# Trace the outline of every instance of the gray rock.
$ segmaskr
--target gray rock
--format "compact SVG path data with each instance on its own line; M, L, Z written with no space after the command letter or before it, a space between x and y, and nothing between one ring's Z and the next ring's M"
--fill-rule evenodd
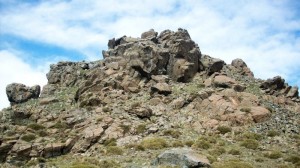
M150 30L145 32L141 34L141 38L143 39L157 37L158 33L153 30L155 29L150 29Z
M12 104L16 104L25 102L29 100L30 99L34 98L38 98L40 93L40 86L38 85L36 85L32 87L25 86L24 84L17 83L13 83L8 85L7 85L6 89L6 93L8 98L11 103Z
M294 97L298 98L299 97L299 93L298 88L299 87L295 86L291 88L286 96L289 97Z
M185 168L191 168L206 167L210 167L210 164L207 158L206 157L201 155L190 149L184 148L174 148L176 149L171 149L166 151L161 154L154 160L152 164L155 165L165 164L175 166L179 166Z
M224 61L219 59L213 58L207 55L204 55L200 60L202 64L202 68L199 69L201 69L206 71L206 72L209 76L216 72L220 72L224 65L225 64Z

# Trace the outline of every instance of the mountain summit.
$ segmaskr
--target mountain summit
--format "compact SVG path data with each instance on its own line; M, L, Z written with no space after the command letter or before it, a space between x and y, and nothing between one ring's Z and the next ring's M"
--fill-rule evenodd
M16 83L7 86L6 91L11 106L0 111L0 162L5 167L72 167L76 168L95 167L274 167L300 167L300 149L300 103L298 87L291 87L279 76L265 80L257 79L244 61L238 58L227 64L222 60L202 54L199 47L191 38L187 30L179 28L177 31L165 30L159 33L152 29L141 34L140 38L126 37L114 38L108 41L108 50L102 52L103 60L91 62L59 62L50 66L50 70L47 74L48 84L42 88L38 85L31 87Z

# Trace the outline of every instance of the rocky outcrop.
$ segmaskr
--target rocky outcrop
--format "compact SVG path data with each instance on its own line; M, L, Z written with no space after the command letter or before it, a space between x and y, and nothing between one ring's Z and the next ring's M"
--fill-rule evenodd
M40 93L40 89L41 89L39 85L32 86L32 87L25 86L24 84L17 83L14 83L7 85L6 90L7 97L11 104L17 104L25 102L29 100L30 99L35 99L39 97Z
M241 59L238 58L233 60L232 61L231 65L237 69L239 74L245 75L250 77L254 77L253 73L248 67L246 63Z
M166 151L161 154L153 161L153 165L157 165L164 164L173 166L177 166L189 168L195 168L206 167L210 167L210 165L209 161L205 156L201 155L190 149L182 148L174 148L176 149L171 149Z
M173 32L169 30L166 30L160 33L158 37L157 37L155 32L151 30L142 34L142 39L137 38L133 38L123 37L119 40L110 40L109 45L109 50L103 51L104 61L106 64L112 62L113 60L118 62L123 65L124 68L128 69L132 69L138 72L142 76L148 78L152 75L161 75L166 74L170 76L173 80L177 81L186 82L190 80L198 71L199 67L199 60L201 57L201 53L196 43L192 41L187 31L179 28L177 32ZM115 41L114 43L111 41Z
M138 38L124 36L108 40L108 50L103 52L104 59L96 62L61 62L51 65L50 71L47 75L48 83L43 89L39 97L39 87L27 87L21 84L12 84L7 87L7 94L12 103L11 107L4 109L0 112L0 161L5 164L26 165L41 161L40 166L47 166L48 157L56 157L65 154L75 158L83 156L104 160L117 158L122 167L144 167L151 166L149 158L156 158L152 166L209 167L209 163L205 157L196 153L205 153L213 162L221 162L235 157L228 149L235 148L247 139L243 132L260 133L264 137L260 142L259 152L252 149L238 148L244 150L240 156L250 157L249 161L254 161L253 156L272 148L278 144L284 148L289 143L293 145L285 151L296 149L296 140L290 137L299 134L299 114L300 104L298 87L290 87L280 76L265 81L254 78L252 73L243 60L235 58L229 66L224 61L206 55L202 55L197 45L190 37L187 31L181 28L174 32L167 30L157 33L152 29L145 32ZM267 137L271 130L280 131L286 137ZM158 152L149 150L163 150L163 148L170 148L159 156L155 156ZM82 163L90 162L99 164L89 158ZM118 158L112 155L123 155Z
M261 88L263 89L265 93L272 95L278 95L276 96L283 95L289 98L299 98L299 96L298 87L296 86L292 87L287 84L283 78L279 76L276 76L271 79L268 79L261 84L260 87Z

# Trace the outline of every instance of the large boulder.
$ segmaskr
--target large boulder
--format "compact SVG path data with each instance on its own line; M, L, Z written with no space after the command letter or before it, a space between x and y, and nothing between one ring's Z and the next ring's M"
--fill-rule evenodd
M190 149L182 148L174 148L176 149L171 149L166 151L161 154L153 161L153 165L158 165L162 164L174 166L178 166L188 168L211 167L209 161L205 156L201 155Z
M238 70L238 72L242 74L243 75L249 76L250 77L254 77L253 72L249 69L247 65L242 59L238 58L236 59L234 59L231 64L234 67Z
M25 102L29 100L30 99L34 98L38 98L40 94L40 89L41 89L39 85L37 85L30 87L24 85L24 84L17 83L13 83L6 86L6 92L8 99L11 103L12 104L16 104Z
M207 75L209 76L216 72L220 72L225 64L226 63L222 60L215 58L213 58L207 55L205 55L200 59L201 63L200 70L205 70Z

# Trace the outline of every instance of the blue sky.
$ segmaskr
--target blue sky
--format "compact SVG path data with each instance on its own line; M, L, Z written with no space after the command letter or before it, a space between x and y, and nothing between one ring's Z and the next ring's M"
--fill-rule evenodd
M0 60L1 64L0 71L0 109L9 105L5 93L5 86L13 81L30 85L38 84L43 85L47 84L46 75L49 69L49 64L64 60L75 61L88 60L86 61L102 59L101 51L107 49L107 43L108 39L125 35L135 37L139 37L141 33L152 28L159 32L166 29L176 30L180 27L188 30L193 40L199 44L202 53L222 59L229 63L236 58L242 58L252 70L256 77L264 79L279 75L285 78L290 85L300 85L300 11L300 1L290 0L209 0L168 0L164 1L158 0L112 0L108 1L98 0L50 0L46 1L38 0L0 0Z

